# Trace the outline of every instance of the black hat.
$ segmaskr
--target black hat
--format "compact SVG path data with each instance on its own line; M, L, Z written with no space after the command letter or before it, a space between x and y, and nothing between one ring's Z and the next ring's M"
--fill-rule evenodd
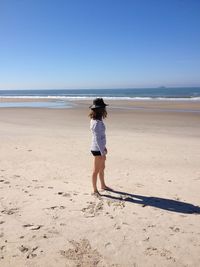
M104 108L109 105L105 104L102 98L97 98L93 100L93 105L90 106L91 109Z

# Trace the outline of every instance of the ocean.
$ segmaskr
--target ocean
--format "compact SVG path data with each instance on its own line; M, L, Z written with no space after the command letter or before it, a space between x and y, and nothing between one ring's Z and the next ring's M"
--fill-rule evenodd
M0 107L33 107L62 108L72 107L74 105L67 100L91 100L97 97L101 97L105 99L116 100L154 100L187 101L200 101L200 87L187 87L169 88L161 87L159 88L144 88L122 89L65 89L37 90L39 89L31 90L0 90ZM6 98L32 99L31 103L22 100L17 102L11 101L6 102ZM38 102L33 100L40 99L39 98L53 100L48 102L42 101ZM1 101L2 98L5 101Z
M108 99L131 100L135 100L139 99L144 100L154 99L165 100L165 99L170 100L200 100L200 87L186 87L170 88L166 88L160 87L162 88L145 88L123 89L65 89L37 90L0 90L0 98L10 98L8 97L17 98L42 98L65 99L92 99L96 97L102 97Z

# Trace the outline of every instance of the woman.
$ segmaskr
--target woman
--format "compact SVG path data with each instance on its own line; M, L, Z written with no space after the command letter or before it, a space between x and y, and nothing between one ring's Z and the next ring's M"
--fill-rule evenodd
M107 113L106 108L107 104L105 104L102 98L96 98L93 102L93 106L90 106L91 111L89 115L91 119L90 126L90 128L92 132L92 136L91 153L93 154L94 158L94 167L92 175L92 182L93 186L94 194L99 194L97 187L97 176L99 175L100 180L101 184L101 189L106 190L111 190L110 188L106 186L104 178L104 173L106 156L107 152L106 143L105 126L103 120L107 117Z

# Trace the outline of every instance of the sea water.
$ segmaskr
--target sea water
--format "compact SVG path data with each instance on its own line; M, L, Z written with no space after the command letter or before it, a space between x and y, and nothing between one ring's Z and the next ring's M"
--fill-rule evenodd
M116 100L154 100L187 101L200 101L200 87L185 87L169 88L161 87L159 88L138 88L128 89L124 88L120 89L65 89L37 90L39 89L31 90L0 90L0 98L8 98L31 99L31 102L22 101L18 102L4 102L0 101L0 107L33 107L62 108L72 107L73 106L70 100L91 100L97 97L101 97L105 99ZM40 98L44 99L53 100L51 101L45 102L39 101L41 102L33 101Z

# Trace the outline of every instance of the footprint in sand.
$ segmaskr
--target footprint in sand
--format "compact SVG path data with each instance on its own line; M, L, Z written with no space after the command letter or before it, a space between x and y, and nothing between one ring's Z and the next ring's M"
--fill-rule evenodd
M40 185L34 187L35 189L44 188L44 186L38 186Z
M39 230L42 226L43 228L43 225L40 225L36 226L30 229L31 230Z
M172 257L172 253L168 250L165 249L159 250L157 248L153 247L147 247L146 251L145 249L145 254L149 256L156 255L161 255L159 256L163 257L168 260L172 260L174 262L176 261L174 257Z
M0 247L0 250L3 251L5 247L4 245Z
M121 229L120 225L116 224L115 223L114 227L116 230L120 230Z
M17 208L14 208L10 209L6 209L2 211L1 212L1 213L9 215L11 215L16 213L20 210Z
M111 245L110 241L109 243L108 241L104 246L106 247Z
M180 228L174 226L170 226L172 227L168 227L174 232L180 232Z
M98 266L99 262L101 261L102 257L99 252L95 249L92 248L89 241L87 239L83 239L78 242L73 240L69 241L69 242L72 246L73 247L66 250L62 250L60 251L61 255L65 257L66 259L71 260L71 261L76 263L76 266L82 266L93 267Z
M38 249L38 246L32 248L27 246L21 245L19 248L19 250L23 253L27 253L26 257L27 259L36 257L38 255L34 252Z
M21 190L25 193L29 193L29 191L23 189Z
M154 224L150 225L148 225L148 228L153 228L157 226Z
M48 208L44 208L44 210L48 210L48 212L46 211L47 214L53 217L51 218L55 220L56 220L60 217L58 217L58 213L56 213L60 210L62 210L66 209L66 207L61 205L62 206L52 206Z
M64 197L70 197L72 196L68 193L64 193L63 196Z
M42 226L43 228L43 225L39 225L35 226L32 224L27 224L23 225L24 228L30 228L30 229L31 230L39 230ZM30 227L32 227L31 229Z
M158 254L158 249L154 247L147 247L146 251L145 249L145 254L149 256L151 256L157 254Z
M52 206L48 208L43 208L45 209L50 210L54 210L57 209L55 210L60 209L65 209L67 207L60 205L62 206Z
M70 193L59 192L56 194L61 195L64 197L71 197Z
M58 208L58 206L53 206L45 209L49 209L53 210Z
M89 204L85 209L84 207L81 211L83 212L85 217L95 217L95 216L100 214L103 210L103 205L104 205L102 200L101 200L97 203L93 202L89 202Z
M111 205L114 209L114 210L118 208L122 209L123 208L125 207L125 201L121 201L111 200L107 200L107 204L110 208Z
M22 226L26 228L27 227L31 227L35 225L32 224L26 224Z
M29 248L22 245L19 247L19 250L23 253L28 251L29 249Z
M55 235L59 235L61 233L59 231L52 229L47 231L49 232L48 233L52 235L50 236Z

